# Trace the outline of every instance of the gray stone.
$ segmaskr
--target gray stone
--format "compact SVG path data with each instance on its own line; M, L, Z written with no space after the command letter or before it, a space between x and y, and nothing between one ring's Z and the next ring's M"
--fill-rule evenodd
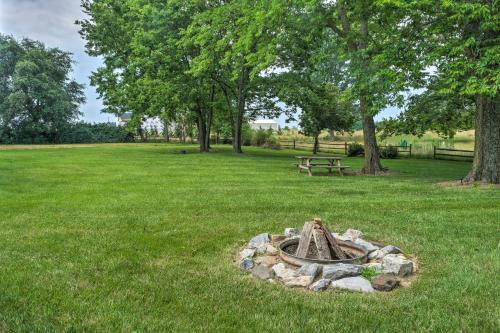
M371 263L363 264L364 269L365 268L372 269L376 271L383 271L383 265L382 263L378 263L374 262L376 263Z
M274 278L274 271L270 268L263 265L256 265L251 271L253 276L263 280L266 280Z
M255 246L254 248L257 254L261 255L266 253L267 251L267 247L268 245L264 243L260 243L262 244L255 244Z
M385 253L385 255L390 254L398 254L402 253L402 251L401 249L397 247L392 245L389 245L382 248L381 251Z
M347 229L343 235L342 237L348 240L354 241L357 239L362 237L363 235L363 233L361 231L353 229Z
M263 245L264 244L270 242L269 234L267 233L263 233L254 237L249 241L248 246L250 248L256 248Z
M300 230L296 228L285 228L285 229L284 233L285 237L290 238L295 236L299 236L300 234Z
M345 237L341 235L337 234L339 233L332 232L332 236L336 239L338 239L344 241L350 241L351 239L349 237Z
M354 240L354 243L362 247L368 251L368 253L372 252L379 249L380 248L367 241L359 238Z
M287 268L283 263L275 264L272 268L277 278L282 280L286 280L297 277L297 274L295 270Z
M413 270L413 262L407 259L401 254L388 254L383 258L384 273L389 273L394 274L400 276L406 276L412 274Z
M387 274L383 274L377 276L372 279L371 283L373 288L380 291L390 291L399 286L400 282L394 275Z
M250 249L246 248L240 252L240 259L250 258L254 256L256 251L255 249Z
M372 286L368 280L359 276L354 277L349 277L334 281L332 281L331 286L334 288L344 289L361 292L368 293L375 292Z
M362 271L363 267L359 265L339 263L340 264L328 265L323 266L323 276L322 274L323 279L337 280L345 277L354 276L360 275Z
M288 287L303 287L305 288L309 286L313 281L313 277L309 276L296 276L298 277L294 277L288 278L283 280L284 285Z
M315 263L311 264L307 264L301 267L298 272L298 275L305 276L311 276L314 278L313 279L320 273L321 269L321 265L317 264L318 263Z
M378 260L383 258L386 254L381 250L376 250L374 251L369 253L368 258L371 260Z
M240 263L240 268L245 270L249 270L253 268L254 266L254 261L250 258L244 258Z
M331 280L327 279L321 279L317 281L310 286L309 289L313 291L322 291L327 289L331 283Z

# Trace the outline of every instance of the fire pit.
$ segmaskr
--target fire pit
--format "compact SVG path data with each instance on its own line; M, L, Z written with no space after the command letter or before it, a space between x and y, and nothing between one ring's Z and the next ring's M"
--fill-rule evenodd
M408 285L412 275L416 268L416 262L407 258L398 247L391 245L385 246L381 244L363 239L363 234L360 230L349 229L342 235L332 233L320 219L315 219L304 224L302 230L287 228L283 234L274 234L262 233L252 238L246 247L240 251L238 262L240 268L251 273L254 277L274 283L280 283L287 287L306 288L313 291L320 291L328 289L345 289L364 292L389 291L399 286Z

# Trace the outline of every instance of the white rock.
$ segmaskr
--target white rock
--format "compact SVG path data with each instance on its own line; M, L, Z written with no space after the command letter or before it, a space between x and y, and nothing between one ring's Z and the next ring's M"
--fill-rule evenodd
M368 253L372 252L379 249L379 247L374 245L371 243L365 240L359 238L354 240L354 243L362 247L368 251Z
M336 239L342 240L343 241L347 241L351 240L350 238L346 237L343 236L337 233L332 232L332 236Z
M272 269L274 272L277 278L282 280L286 280L297 277L297 274L295 270L287 268L286 267L283 263L280 263L273 266Z
M285 228L285 229L284 233L285 237L290 238L290 237L299 236L301 231L296 228Z
M383 258L384 273L389 273L401 276L411 275L413 271L413 262L407 259L401 254L388 254Z
M383 271L383 264L381 263L368 263L363 265L364 269L365 268L373 269L377 271Z
M370 253L369 252L368 258L371 260L376 260L381 259L387 254L381 250L376 250Z
M363 236L363 234L361 231L353 229L347 229L343 235L343 237L349 240L353 241Z
M246 248L240 252L240 257L241 259L250 258L254 256L256 251L257 250L253 249Z
M367 293L375 292L370 282L366 279L362 277L358 276L356 277L351 277L345 278L331 282L331 286L334 288L345 289L353 291L357 291Z
M313 282L314 278L310 276L297 276L299 277L295 277L284 279L283 281L284 285L288 287L302 287L306 288L307 287Z
M362 271L363 267L358 265L339 263L340 264L326 265L323 268L323 276L322 274L323 279L328 279L333 280L340 279L346 277L360 275Z

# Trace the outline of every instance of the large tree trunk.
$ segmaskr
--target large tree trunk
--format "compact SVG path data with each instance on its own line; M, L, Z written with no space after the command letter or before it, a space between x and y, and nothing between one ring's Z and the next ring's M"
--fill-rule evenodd
M367 109L366 97L362 96L360 98L360 110L362 121L363 132L364 148L364 165L361 173L375 175L384 170L380 162L380 157L376 137L374 120L372 116L368 114Z
M201 108L197 108L196 112L197 118L198 139L200 152L208 152L209 150L206 140L207 136L206 131L207 133L207 129L204 117Z
M236 114L234 118L234 123L233 152L238 153L242 153L242 124L244 116L246 104L246 85L248 80L249 74L249 70L244 66L239 82L238 87L238 97Z
M464 178L466 182L480 181L498 184L500 183L500 101L497 99L493 99L486 96L478 95L476 99L475 140L474 157L472 168L468 175Z

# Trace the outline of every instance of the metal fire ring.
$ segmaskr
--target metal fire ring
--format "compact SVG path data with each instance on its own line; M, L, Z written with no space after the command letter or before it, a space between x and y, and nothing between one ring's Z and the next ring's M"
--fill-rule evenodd
M302 266L306 264L316 263L321 264L334 264L343 263L358 264L362 264L367 262L368 251L362 247L358 245L348 241L336 240L339 246L344 250L356 256L354 258L333 260L328 260L305 258L298 257L293 254L288 253L283 250L290 245L298 244L300 238L296 238L292 239L286 240L279 244L280 256L282 260L290 264L297 266Z

